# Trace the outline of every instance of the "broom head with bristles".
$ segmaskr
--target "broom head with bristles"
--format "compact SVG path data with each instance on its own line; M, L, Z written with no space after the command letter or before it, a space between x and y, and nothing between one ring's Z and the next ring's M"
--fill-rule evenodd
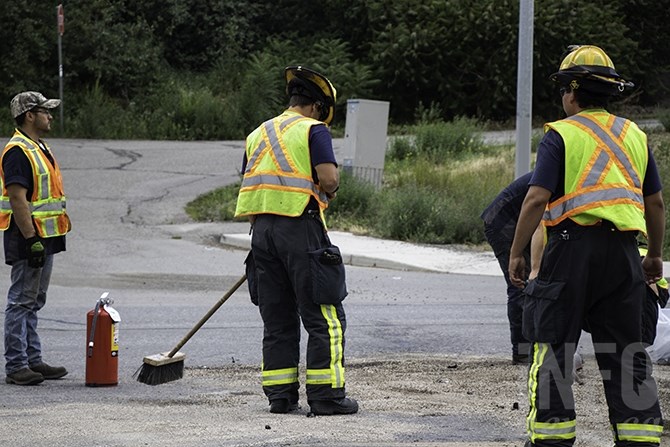
M140 382L149 385L158 385L183 378L185 354L181 352L178 352L171 357L166 353L157 354L144 357L142 366L132 375Z

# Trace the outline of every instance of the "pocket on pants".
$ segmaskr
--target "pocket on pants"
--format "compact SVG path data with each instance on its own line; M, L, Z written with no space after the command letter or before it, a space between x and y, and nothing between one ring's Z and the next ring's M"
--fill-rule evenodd
M314 251L308 252L309 262L309 271L312 287L312 298L315 303L320 304L336 304L342 301L347 295L344 266L339 248L335 246L319 249Z
M247 282L251 301L254 305L258 306L258 282L254 259L251 250L244 262L245 264L245 270L247 278Z
M525 338L530 341L544 343L559 343L563 341L566 322L564 304L559 298L565 285L563 281L548 282L536 279L529 282L524 291L525 296L524 301L522 331Z

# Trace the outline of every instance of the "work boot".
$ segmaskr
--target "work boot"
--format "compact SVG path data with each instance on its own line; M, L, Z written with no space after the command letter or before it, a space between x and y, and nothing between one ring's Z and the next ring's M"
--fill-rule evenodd
M296 402L293 403L288 400L290 399L281 398L283 399L275 399L270 401L270 412L272 413L283 414L298 410L300 407L298 403Z
M523 354L513 354L512 359L512 363L513 365L522 364L530 364L531 362L531 358L529 355Z
M30 365L30 369L36 372L41 374L45 379L49 380L58 379L63 377L69 373L64 367L54 367L44 363L34 365Z
M345 398L336 400L321 400L309 401L310 409L314 415L325 415L348 414L353 414L358 412L358 404L355 399Z
M42 374L34 371L29 368L24 368L6 375L6 384L27 385L37 385L45 380Z

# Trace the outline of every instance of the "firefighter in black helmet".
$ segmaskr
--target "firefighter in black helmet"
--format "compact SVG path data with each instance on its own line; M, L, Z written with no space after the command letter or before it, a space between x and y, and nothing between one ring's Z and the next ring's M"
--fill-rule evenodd
M572 47L552 79L559 85L562 104L568 118L545 125L545 134L538 148L536 165L520 215L510 255L509 274L514 284L522 288L526 279L523 251L541 219L548 230L548 238L538 276L524 288L523 334L532 344L532 359L528 379L529 412L527 418L528 439L526 446L571 447L575 441L576 418L572 389L572 359L582 328L590 329L599 368L602 374L615 446L657 446L660 442L663 424L655 382L651 374L651 362L642 342L641 321L646 285L661 279L663 265L661 255L665 224L661 182L645 135L633 121L607 113L608 100L632 85L619 75L607 54L595 45ZM636 237L639 232L648 236L648 252L640 264Z
M292 66L284 69L290 106L282 114L263 123L247 137L243 168L244 175L237 202L236 216L248 216L252 224L252 251L246 262L249 287L252 299L258 305L264 325L262 374L262 385L273 413L286 413L298 409L301 319L308 336L306 362L306 393L311 412L318 415L349 414L358 412L358 403L345 394L344 339L346 320L342 301L347 294L342 259L338 249L330 243L326 230L324 212L339 188L339 176L328 125L333 118L337 91L327 78L316 71L300 66Z

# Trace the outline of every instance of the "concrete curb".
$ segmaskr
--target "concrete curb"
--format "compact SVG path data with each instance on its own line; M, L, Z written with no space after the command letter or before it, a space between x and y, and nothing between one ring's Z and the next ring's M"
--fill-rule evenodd
M458 250L448 246L433 246L413 244L405 242L385 240L364 236L359 236L344 232L330 231L329 236L332 242L340 248L345 264L362 267L373 267L404 271L414 271L502 276L498 263L492 252L481 252ZM245 250L250 250L250 236L246 234L222 234L219 239L221 244Z

